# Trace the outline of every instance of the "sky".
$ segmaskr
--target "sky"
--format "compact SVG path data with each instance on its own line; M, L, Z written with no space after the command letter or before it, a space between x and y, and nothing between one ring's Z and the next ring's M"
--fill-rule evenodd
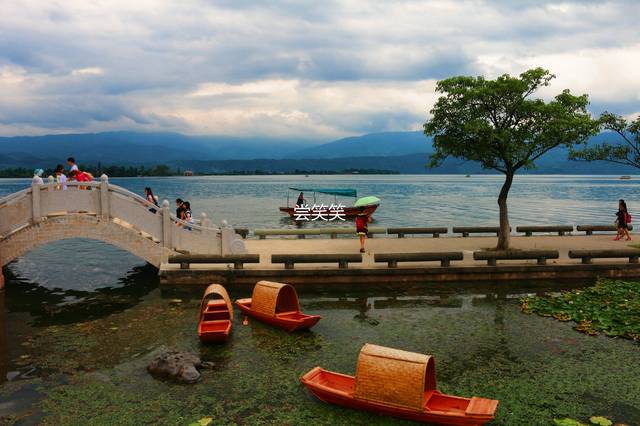
M640 114L640 1L456 1L350 1L149 0L0 0L0 136L119 130L168 131L195 134L251 136L317 141L381 131L420 130L437 96L434 90L437 80L456 75L516 75L531 67L543 66L558 77L539 95L546 99L566 88L578 94L589 93L593 114L608 110L631 118Z

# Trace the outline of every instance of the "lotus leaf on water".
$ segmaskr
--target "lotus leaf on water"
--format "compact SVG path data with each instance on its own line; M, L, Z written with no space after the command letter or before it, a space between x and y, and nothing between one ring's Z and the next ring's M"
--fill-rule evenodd
M535 313L542 316L550 316L561 321L573 321L577 323L574 328L578 331L591 335L596 335L601 332L610 337L621 337L640 341L640 283L614 280L600 280L596 285L580 290L564 291L559 294L548 294L541 296L524 297L520 300L521 308L524 313Z

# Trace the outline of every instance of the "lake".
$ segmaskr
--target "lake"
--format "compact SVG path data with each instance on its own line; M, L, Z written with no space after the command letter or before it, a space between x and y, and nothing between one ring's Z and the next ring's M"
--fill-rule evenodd
M445 284L299 289L303 311L324 316L312 332L291 334L251 321L245 327L237 312L231 341L226 345L200 346L195 329L200 289L189 292L159 288L156 269L130 254L101 242L73 239L38 247L6 267L7 289L0 293L0 424L166 424L185 425L211 415L215 424L376 424L410 424L324 404L311 397L299 383L299 377L316 365L353 375L359 348L367 342L435 355L440 390L454 394L501 399L495 425L550 424L553 418L605 415L628 424L640 424L640 381L629 378L640 377L640 346L633 341L583 335L571 329L573 324L521 313L518 304L519 295L592 284L588 282L556 283ZM295 226L276 209L285 201L287 186L356 188L360 196L373 195L383 199L375 223L380 226L497 225L496 197L502 182L501 176L393 176L268 176L163 178L115 178L111 181L139 194L148 185L162 198L172 200L179 196L192 202L194 213L205 212L216 222L226 218L232 224L251 228ZM509 201L512 224L549 224L612 223L618 198L627 198L632 215L640 190L640 180L619 180L617 176L523 176L516 178ZM217 366L204 372L202 382L193 386L175 385L150 378L144 369L149 355L164 345L190 350ZM0 179L0 196L25 188L29 180ZM232 298L250 296L251 288L230 288Z

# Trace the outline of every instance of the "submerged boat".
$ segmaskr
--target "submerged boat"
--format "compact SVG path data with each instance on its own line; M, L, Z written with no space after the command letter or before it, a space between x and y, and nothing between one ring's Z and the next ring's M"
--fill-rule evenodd
M337 214L334 207L338 205L338 196L357 198L357 191L354 189L330 188L301 188L289 187L288 189L293 191L313 194L313 202L306 200L306 207L309 209L308 214L311 218L316 217L326 218L326 220L332 220ZM361 213L360 206L352 205L354 206L344 206L340 213L340 217L347 219L353 218ZM281 212L286 213L293 218L299 217L301 212L299 209L296 213L296 206L290 206L289 190L287 193L287 206L278 208ZM370 197L376 199L369 204L361 205L364 209L363 213L371 216L379 206L380 200L374 197ZM334 195L333 211L331 208L333 206L322 203L318 206L317 194ZM317 208L313 209L314 205Z
M253 289L252 298L240 299L236 300L236 304L243 313L265 323L284 329L290 332L297 330L308 329L314 326L321 318L319 315L308 315L300 312L299 302L296 291L291 285L266 281L259 281Z
M198 334L200 341L204 343L221 342L227 342L231 331L233 315L233 306L227 292L224 287L218 284L211 284L205 291L201 302L198 329Z
M309 390L322 401L351 408L371 411L380 414L423 422L448 425L480 425L493 420L499 401L477 397L467 398L443 394L436 389L435 362L432 356L415 353L369 344L365 344L360 352L355 377L329 371L316 367L301 377L301 381Z

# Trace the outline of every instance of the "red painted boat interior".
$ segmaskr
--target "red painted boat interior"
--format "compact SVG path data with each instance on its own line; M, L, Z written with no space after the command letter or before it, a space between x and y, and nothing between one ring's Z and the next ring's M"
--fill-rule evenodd
M277 317L283 319L294 321L301 321L312 316L308 315L302 313L298 311L294 311L292 312L285 312L276 314Z
M231 319L229 311L224 300L212 300L208 302L205 312L203 314L203 321L227 320Z

